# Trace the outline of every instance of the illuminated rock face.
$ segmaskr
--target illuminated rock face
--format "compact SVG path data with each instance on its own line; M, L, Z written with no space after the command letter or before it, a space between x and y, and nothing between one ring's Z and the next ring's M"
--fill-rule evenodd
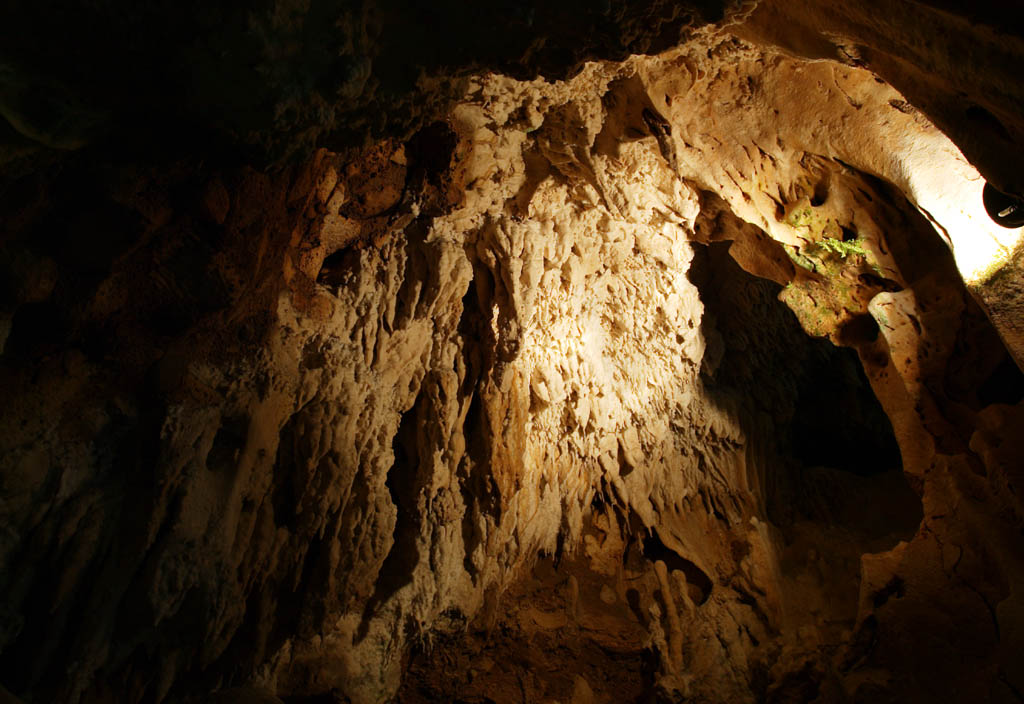
M980 191L980 178L952 143L894 89L858 66L785 57L748 40L768 41L762 14L727 29L708 28L660 55L589 64L565 82L522 81L496 74L466 79L451 106L411 137L331 152L268 174L246 167L107 163L86 155L57 173L30 173L8 189L11 306L3 349L3 508L0 684L27 701L173 701L218 691L223 702L323 695L342 701L646 701L1003 701L1024 688L1016 662L1024 632L1020 554L1021 378L1003 342L1020 355L1004 296L986 302L997 331L961 282L976 268L964 247L977 236L994 252L1014 243L948 196Z

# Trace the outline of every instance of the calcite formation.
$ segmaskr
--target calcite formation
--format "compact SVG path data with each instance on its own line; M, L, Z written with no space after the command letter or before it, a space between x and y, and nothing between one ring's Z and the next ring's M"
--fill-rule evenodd
M944 79L976 91L949 63L925 64L926 86L905 63L924 50L864 28L875 2L827 14L819 3L755 3L680 13L656 3L636 15L608 7L599 14L624 31L612 44L591 37L563 56L542 39L463 57L451 46L425 63L465 65L456 78L391 74L399 116L358 143L337 135L358 132L390 89L358 56L350 45L320 78L341 76L349 112L330 113L319 83L289 95L286 128L218 121L217 129L295 159L264 170L233 157L108 157L90 149L37 164L38 149L86 145L91 131L32 121L21 91L2 114L34 146L5 151L4 254L0 516L0 700L77 702L553 702L682 701L715 702L1018 701L1024 691L1024 565L1020 539L1023 403L1019 231L1000 230L981 210L982 172L1008 190L1018 186L985 135L969 136L936 95ZM268 57L285 57L303 22L281 10L253 31ZM509 36L557 34L559 12L523 9ZM1010 94L971 113L1000 123L1012 145L1022 124ZM993 34L989 25L922 3L926 26ZM117 125L128 108L66 103ZM285 59L263 88L268 94L295 74ZM431 94L417 123L407 101ZM916 17L905 2L893 22Z

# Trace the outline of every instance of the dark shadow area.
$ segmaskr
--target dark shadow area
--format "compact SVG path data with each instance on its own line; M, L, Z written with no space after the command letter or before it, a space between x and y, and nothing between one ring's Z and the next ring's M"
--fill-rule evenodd
M708 575L696 565L665 545L655 533L644 538L642 542L642 551L644 556L653 563L659 560L664 562L669 572L678 570L684 574L691 592L691 597L698 606L704 604L710 596L712 589L712 582Z
M483 538L479 524L486 517L496 522L501 520L501 501L489 470L493 443L484 404L481 399L480 383L493 361L494 336L490 326L485 297L493 289L492 276L485 267L476 266L474 278L462 299L462 311L457 330L463 342L465 371L460 387L460 398L471 398L462 429L466 445L466 454L458 468L459 484L466 510L460 524L465 547L464 568L472 575L477 575L477 568L472 558Z
M436 183L449 168L458 143L458 137L454 130L445 122L439 121L426 126L413 135L406 147L414 177L420 176Z
M322 263L320 271L317 276L317 283L333 288L344 287L353 281L358 275L360 263L360 253L358 248L350 245L327 256Z
M911 535L921 517L920 501L903 477L900 451L890 422L874 394L855 351L806 334L790 309L778 299L781 285L746 273L729 257L729 241L697 248L689 276L699 289L706 309L701 327L709 346L701 376L711 398L741 410L741 422L752 434L760 434L769 450L770 463L764 481L770 520L781 526L807 519L854 528L868 541L890 534Z
M422 485L418 478L419 472L419 458L417 434L419 409L421 405L418 400L411 409L404 414L393 442L394 462L385 482L397 511L396 523L393 533L393 543L378 578L374 598L379 604L386 601L411 580L412 573L419 561L417 542L421 518L417 499Z
M1012 405L1019 403L1024 397L1024 375L1011 357L1007 354L991 374L977 390L978 399L982 407L998 403Z
M196 3L151 3L132 5L88 2L30 5L0 11L0 43L9 97L4 102L19 129L0 130L0 139L38 149L70 149L90 144L142 154L224 150L264 163L304 157L319 145L337 150L362 143L369 135L410 134L429 120L463 89L458 79L425 89L419 79L436 75L458 76L495 70L521 79L569 77L594 58L621 60L634 53L656 53L678 44L692 29L721 18L726 4L720 0L695 0L682 4L643 0L624 6L575 0L563 3L511 0L470 5L452 0L431 3L385 0L365 4L318 0L292 8L285 23L276 4L260 0L243 8Z
M419 506L419 498L424 482L420 465L419 430L423 425L423 415L430 402L424 399L425 393L421 387L420 394L410 409L403 414L392 445L394 460L385 482L396 510L396 520L392 535L393 542L377 576L373 594L364 607L361 622L356 637L356 642L361 641L366 635L378 608L403 587L412 581L412 574L420 560L418 541L421 525L424 519Z
M797 398L790 429L789 443L794 457L807 466L829 466L863 476L869 476L901 467L901 457L891 424L874 395L860 363L852 350L834 348L825 354L808 355L796 381Z
M236 466L247 437L250 420L245 414L239 415L230 415L223 418L221 425L216 434L206 460L207 469L214 472L225 473L232 471Z

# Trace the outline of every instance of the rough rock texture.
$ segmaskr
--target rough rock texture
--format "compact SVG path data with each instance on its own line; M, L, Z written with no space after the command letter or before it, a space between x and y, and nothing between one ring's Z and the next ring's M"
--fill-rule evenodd
M992 179L1005 174L1003 157L932 100L960 64L921 63L927 85L890 68L923 52L913 41L840 63L821 48L844 31L888 47L853 20L873 11L866 1L832 14L804 6L805 34L780 17L796 6L748 3L712 28L722 11L657 4L580 14L502 5L479 13L512 18L508 43L411 46L409 65L425 68L416 90L397 58L419 16L385 8L381 19L344 20L376 58L359 69L357 48L328 61L327 6L264 9L226 23L224 31L276 67L259 92L214 90L241 70L228 61L206 86L184 79L210 34L162 68L167 93L103 103L117 81L105 74L83 110L110 116L96 134L74 139L79 119L46 129L6 93L6 123L36 144L12 151L2 197L3 299L0 517L0 684L24 702L189 701L457 701L1017 701L1023 691L1022 396L1018 234L999 232L967 198L983 181L958 148ZM133 159L111 148L105 131L173 98L188 141L202 131L210 140L181 153L151 149L149 127L132 127L129 142L149 145ZM904 2L890 22L914 38L918 16L983 37L996 30L931 6ZM237 157L238 145L297 155L327 138L338 145L267 172ZM1016 135L1015 87L985 102ZM434 18L454 33L479 20L443 6ZM969 244L1006 256L981 279ZM978 69L1021 40L1007 36L1004 47L980 43ZM282 123L281 91L294 87L297 116ZM326 62L310 83L294 84L313 60ZM349 96L336 71L363 76ZM153 19L140 9L107 28ZM62 157L42 149L94 143ZM220 21L214 10L175 25ZM25 38L8 50L32 58ZM23 68L0 76L22 86Z
M1024 39L1007 25L1006 6L992 0L984 0L966 5L948 0L874 0L838 5L820 0L769 0L757 3L738 33L759 42L768 42L803 57L830 59L853 67L866 67L901 91L908 102L925 113L999 189L1013 193L1024 193L1024 179L1007 153L1020 153L1024 136L1022 93L1011 67L1019 63L1024 52Z

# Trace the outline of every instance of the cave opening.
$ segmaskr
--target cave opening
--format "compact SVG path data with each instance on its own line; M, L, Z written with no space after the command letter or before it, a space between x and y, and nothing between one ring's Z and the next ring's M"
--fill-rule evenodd
M855 349L835 346L829 339L809 337L789 308L778 299L782 287L770 280L757 278L744 271L728 253L733 242L715 242L698 250L689 274L701 291L705 307L702 331L715 341L722 358L710 358L714 369L702 368L706 385L717 398L741 395L745 415L770 415L777 428L771 435L782 466L795 474L793 480L776 480L781 496L769 500L774 520L799 508L784 486L789 481L799 484L829 483L830 479L815 479L815 472L833 474L838 471L866 480L878 478L878 496L861 504L863 508L893 501L890 513L891 532L879 526L880 536L888 532L904 537L911 535L921 519L920 503L904 476L900 449L890 420L877 399ZM877 324L871 319L874 329L870 339L878 338ZM852 508L831 515L854 515Z

